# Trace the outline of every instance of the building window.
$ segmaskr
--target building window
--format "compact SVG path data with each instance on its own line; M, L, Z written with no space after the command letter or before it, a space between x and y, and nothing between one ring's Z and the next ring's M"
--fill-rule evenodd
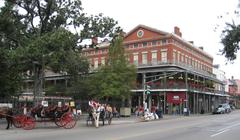
M147 52L143 52L142 55L142 64L146 65L147 63Z
M153 52L152 53L152 64L157 64L157 51Z
M165 45L167 43L166 39L163 39L162 41L162 45Z
M192 59L192 65L194 68L195 64L195 59Z
M138 47L138 43L134 43L134 48L137 48Z
M189 66L191 66L192 62L192 58L190 56L189 58Z
M143 47L147 47L147 42L143 42Z
M135 65L138 65L138 54L134 54L133 60Z
M185 64L188 64L188 56L185 56Z
M161 60L163 63L167 63L167 51L161 51Z
M162 40L159 40L158 42L161 47L162 45Z
M156 46L157 45L157 41L152 41L152 46Z
M176 61L177 55L176 50L173 50L173 63L177 62Z
M98 58L95 58L94 61L94 69L98 68Z
M177 59L178 64L180 61L180 52L178 50Z
M101 60L101 65L105 65L105 57L102 57Z
M185 55L181 54L181 62L185 63L184 62L184 56Z
M93 65L92 64L92 59L88 59L89 65L90 70L91 69Z

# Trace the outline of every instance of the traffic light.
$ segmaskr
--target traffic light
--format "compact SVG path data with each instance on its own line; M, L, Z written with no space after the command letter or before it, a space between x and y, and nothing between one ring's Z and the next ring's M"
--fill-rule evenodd
M151 93L150 90L150 86L148 85L146 85L146 94L150 94Z

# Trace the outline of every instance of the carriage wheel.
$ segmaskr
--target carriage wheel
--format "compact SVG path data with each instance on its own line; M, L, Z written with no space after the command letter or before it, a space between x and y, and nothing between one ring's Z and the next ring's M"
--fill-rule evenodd
M28 130L32 130L35 126L35 122L33 118L28 116L26 116L23 122L23 127L22 125L23 129Z
M55 124L59 127L63 127L63 125L60 118L55 118Z
M70 129L74 127L75 127L76 123L76 120L74 118L72 113L67 113L69 112L65 113L64 113L60 119L60 121L62 125L65 129Z
M70 120L69 121L66 125L62 126L66 129L70 129L75 127L77 122L75 121L77 120L72 119Z
M25 117L25 115L17 115L13 117L13 125L17 128L21 128L23 125L23 121Z

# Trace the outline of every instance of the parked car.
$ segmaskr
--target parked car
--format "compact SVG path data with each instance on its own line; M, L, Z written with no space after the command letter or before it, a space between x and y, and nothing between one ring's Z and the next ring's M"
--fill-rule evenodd
M222 104L221 103L218 107L213 110L213 114L224 114L225 113L225 109L224 109Z
M230 113L232 110L229 104L227 103L223 104L222 103L224 110L225 108L225 113Z
M231 104L231 106L230 104L231 110L235 110L236 109L234 105Z
M231 108L229 104L225 103L223 104L219 104L217 108L214 109L213 114L219 114L230 113L231 112Z

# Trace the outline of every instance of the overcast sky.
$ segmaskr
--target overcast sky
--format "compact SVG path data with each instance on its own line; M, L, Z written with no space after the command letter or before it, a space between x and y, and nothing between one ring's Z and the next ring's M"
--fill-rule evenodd
M95 14L102 13L107 16L111 17L118 21L120 26L124 29L125 32L128 32L139 24L143 24L164 31L172 33L174 26L179 26L182 33L184 39L190 41L194 41L195 46L203 46L205 51L214 57L214 64L220 64L220 69L226 72L227 79L234 75L234 78L240 79L240 55L234 62L234 64L226 63L226 59L223 57L225 56L217 55L222 47L220 43L220 35L221 31L224 27L224 23L227 21L231 23L232 19L236 20L236 16L233 15L235 9L240 10L237 8L238 4L238 0L82 0L82 5L85 13L91 14ZM0 0L0 6L4 2ZM237 23L240 23L239 16ZM219 16L223 16L223 18L218 18ZM218 26L217 30L214 29Z
M176 26L180 27L184 39L190 41L194 41L195 46L203 46L205 51L214 57L214 64L220 64L220 68L226 72L227 79L234 75L234 78L240 79L240 57L233 64L229 64L225 65L226 59L222 55L216 55L220 53L217 51L223 47L220 43L220 31L224 28L224 24L226 20L230 22L234 19L236 19L233 13L237 9L238 4L238 0L82 0L83 7L85 12L91 14L95 14L102 13L106 16L111 17L118 21L120 26L124 29L125 33L129 31L138 25L143 24L164 31L172 33L173 31L173 27ZM221 16L222 14L223 18L219 19L218 16ZM218 29L214 32L216 26Z

